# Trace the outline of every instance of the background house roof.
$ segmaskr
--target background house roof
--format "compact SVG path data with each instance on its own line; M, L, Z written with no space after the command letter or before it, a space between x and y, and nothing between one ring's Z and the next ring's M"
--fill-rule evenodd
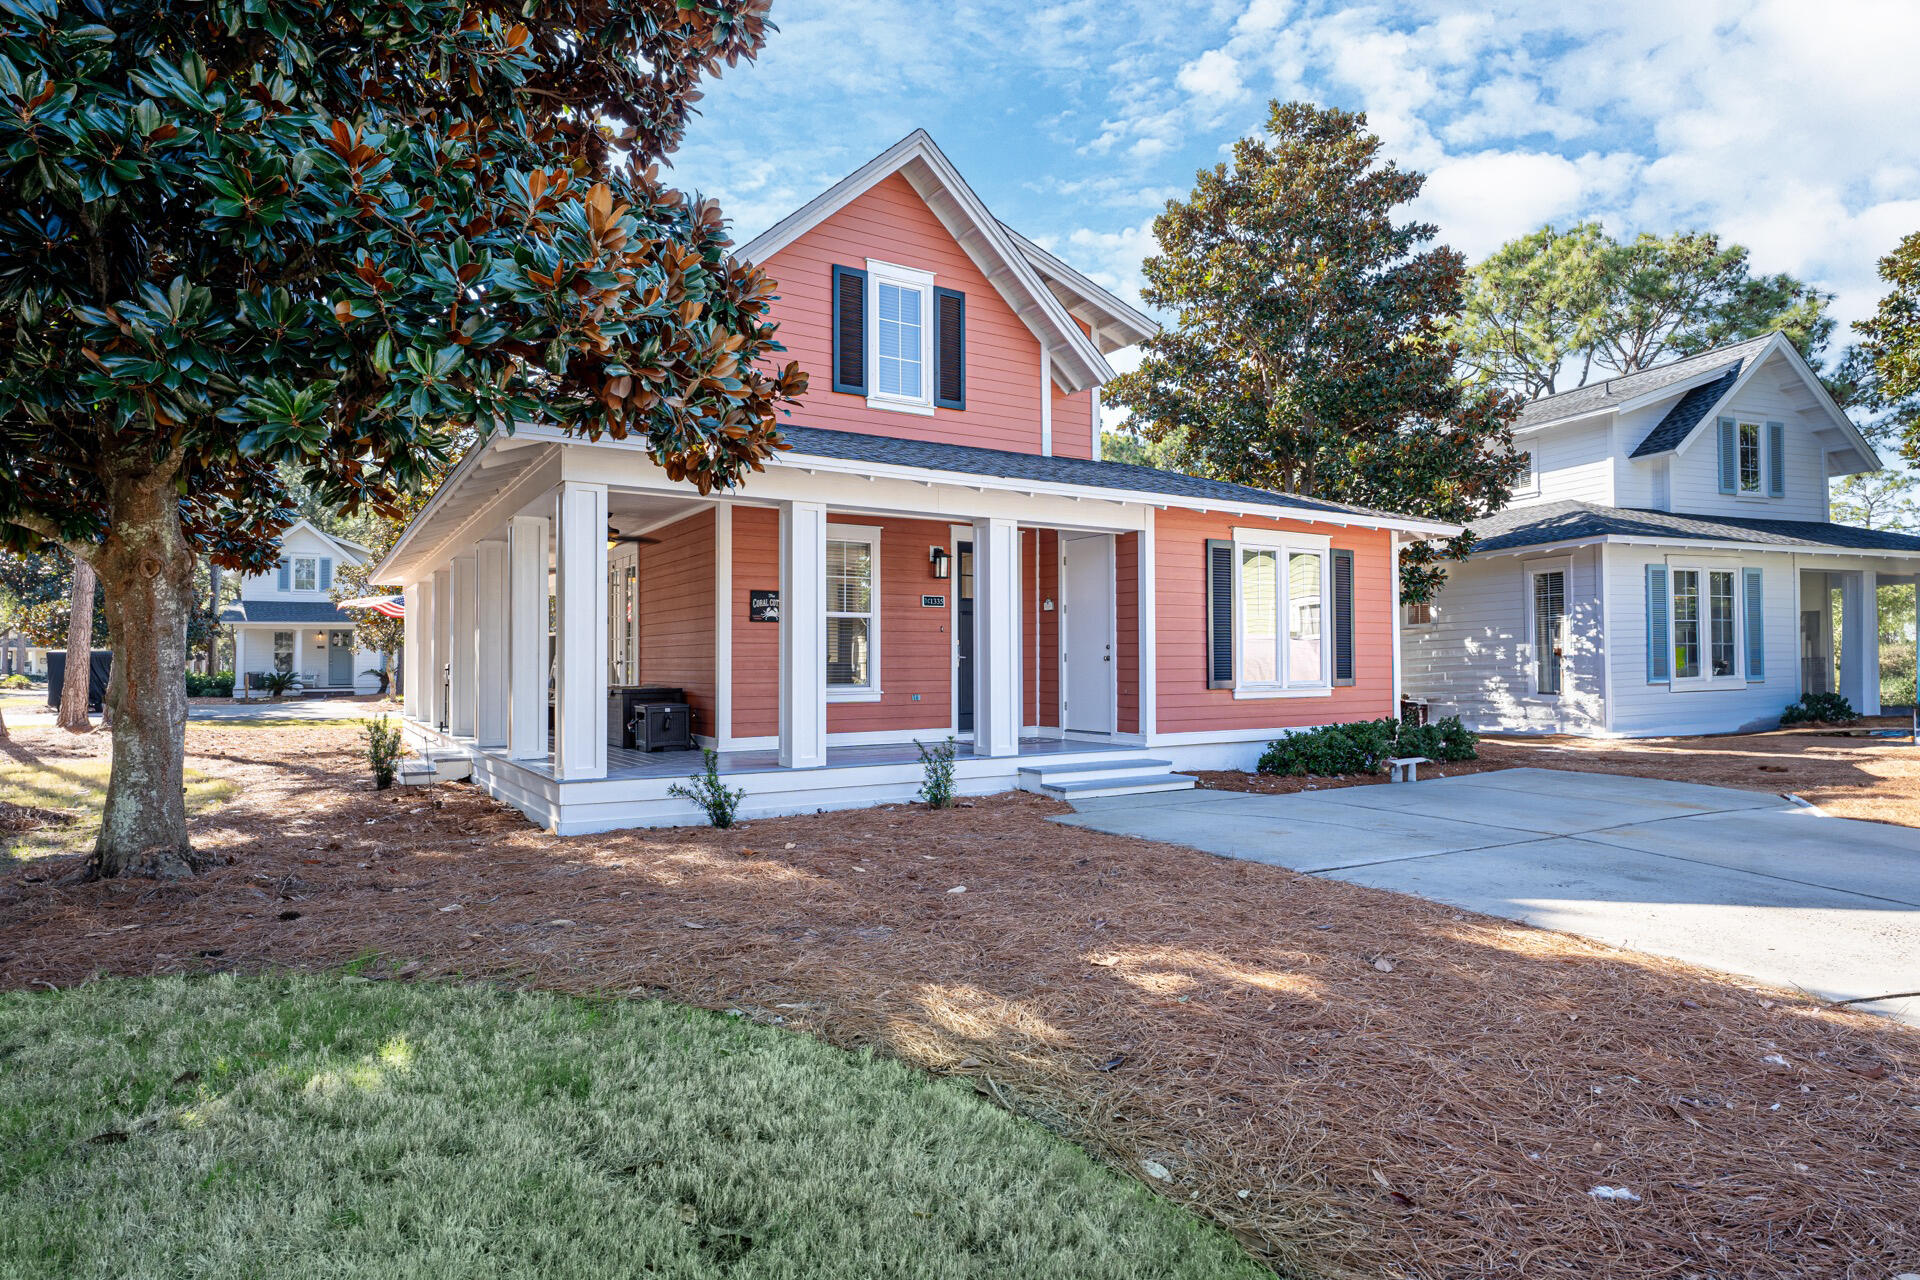
M1632 400L1730 367L1737 372L1744 361L1773 341L1774 335L1768 335L1730 344L1678 360L1533 400L1523 407L1514 424L1517 429L1541 425L1614 409Z
M1490 552L1609 537L1724 543L1733 542L1818 550L1887 551L1920 554L1920 536L1821 522L1788 521L1753 517L1702 516L1640 509L1608 507L1570 500L1511 508L1473 523L1476 552Z
M356 620L340 611L332 602L318 601L241 600L227 606L219 614L220 623L261 623L347 627L352 626Z
M1383 522L1445 529L1453 526L1324 499L1284 494L1137 465L1023 453L817 428L782 426L782 434L793 450L776 456L776 463L811 457L891 465L946 472L1203 500L1214 504L1271 507L1279 514L1292 510L1309 519L1319 516L1351 517L1357 522Z
M1631 453L1632 457L1644 457L1677 449L1699 423L1732 388L1737 381L1745 361L1744 357L1719 377L1695 387L1682 396Z

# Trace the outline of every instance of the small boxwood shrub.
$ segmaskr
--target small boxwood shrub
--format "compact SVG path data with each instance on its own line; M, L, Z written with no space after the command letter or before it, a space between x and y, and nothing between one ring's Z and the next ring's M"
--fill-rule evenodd
M1423 756L1434 761L1451 762L1477 759L1477 736L1453 716L1420 727L1397 719L1352 722L1296 732L1270 743L1257 764L1260 772L1278 775L1331 777L1381 772L1390 757Z
M1845 696L1832 692L1810 692L1802 695L1798 702L1790 704L1784 709L1781 718L1782 725L1813 723L1849 724L1859 719L1858 714Z
M25 689L32 687L32 682L25 674L13 673L0 679L0 687L11 689Z
M234 671L228 670L206 674L191 672L186 673L186 690L189 697L232 697L235 683Z

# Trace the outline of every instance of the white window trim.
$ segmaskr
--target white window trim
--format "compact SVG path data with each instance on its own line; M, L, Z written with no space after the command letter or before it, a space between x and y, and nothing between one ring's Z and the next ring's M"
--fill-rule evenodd
M319 591L319 571L320 557L316 555L295 555L290 558L289 589L293 591ZM313 586L305 587L299 586L301 566L305 562L310 568Z
M1537 450L1533 448L1517 450L1527 458L1528 466L1527 472L1513 490L1513 496L1540 496L1542 481Z
M933 291L935 277L932 272L867 258L866 353L870 384L867 403L870 408L930 416L934 415L933 386L935 371L933 366L934 336ZM923 394L919 397L906 397L884 394L878 390L879 289L883 282L899 287L918 290L921 295L921 382Z
M1526 629L1523 650L1525 654L1528 690L1532 696L1555 699L1566 697L1569 677L1570 642L1572 637L1571 602L1573 577L1571 557L1556 557L1526 562L1524 578L1525 600L1523 604ZM1561 671L1561 687L1559 693L1543 693L1539 687L1539 664L1535 638L1538 634L1537 601L1534 579L1539 573L1562 572L1567 613L1562 618L1569 644L1563 647Z
M1240 527L1233 527L1233 614L1235 670L1234 699L1239 700L1329 696L1332 692L1332 637L1333 611L1329 536ZM1284 671L1282 683L1252 683L1244 678L1243 670L1246 648L1243 626L1243 597L1241 573L1244 550L1276 552L1278 576L1277 606L1281 640L1287 636L1287 557L1294 553L1317 554L1321 561L1321 675L1318 683L1298 683L1285 679L1293 673ZM1280 645L1281 653L1289 652L1286 645Z
M881 542L882 529L878 526L828 523L824 536L827 541L864 542L868 547L871 569L868 621L869 655L869 683L865 686L826 686L825 696L828 702L860 703L880 701L884 695L880 681L882 648ZM856 617L861 615L826 609L823 617ZM820 643L825 646L825 618ZM823 660L822 669L824 682L826 668Z
M1734 419L1735 431L1735 496L1742 501L1768 500L1767 480L1769 472L1769 449L1768 432L1764 421L1751 421L1736 415ZM1748 426L1754 427L1756 433L1757 487L1749 491L1743 486L1740 462L1742 429Z
M1672 659L1668 692L1745 689L1749 687L1746 677L1745 584L1741 564L1732 560L1694 557L1668 560L1667 596L1669 639L1671 644L1676 623L1677 572L1698 572L1700 587L1700 622L1701 676L1688 677L1680 676L1677 649ZM1710 573L1727 572L1733 575L1734 664L1730 675L1716 677L1711 674Z

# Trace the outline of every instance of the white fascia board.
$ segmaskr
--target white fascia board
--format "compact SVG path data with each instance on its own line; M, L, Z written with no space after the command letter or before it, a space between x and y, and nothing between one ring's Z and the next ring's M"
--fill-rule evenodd
M1117 350L1134 344L1158 332L1160 327L1153 319L1125 302L1058 257L1003 222L999 226L1042 276L1056 279L1101 315L1097 328L1115 328L1124 341L1117 341L1108 349Z
M1608 405L1578 412L1561 417L1513 428L1513 433L1516 437L1533 434L1545 430L1589 419L1611 415L1616 412L1616 406Z
M1057 377L1070 393L1109 381L1115 373L1072 318L958 172L924 129L917 129L743 246L735 256L747 262L762 263L895 172L901 172L984 272L1021 319L1056 356ZM925 166L939 192L948 198L974 235L969 237L953 226L910 167L916 162ZM976 237L984 243L995 261L981 264L970 241ZM1013 277L1011 287L997 281L1001 275ZM1025 305L1014 293L1025 294Z
M394 547L369 576L370 585L404 586L408 577L403 570L413 560L439 549L465 532L473 532L475 540L485 531L480 522L500 523L498 508L502 496L514 494L532 477L539 479L539 471L529 468L499 477L493 494L468 515L452 517L456 521L446 531L427 532L446 519L445 507L468 485L481 483L480 473L493 469L482 459L493 455L492 439L469 453L441 485L426 507L411 521ZM550 458L552 441L542 438L526 439L539 428L522 428L508 445L547 443L550 448L526 455L539 467ZM565 441L565 434L549 428L556 440Z

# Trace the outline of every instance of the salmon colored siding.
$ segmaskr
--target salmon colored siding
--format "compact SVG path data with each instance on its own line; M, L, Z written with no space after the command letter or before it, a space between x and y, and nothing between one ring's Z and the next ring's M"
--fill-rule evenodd
M1087 391L1071 394L1061 394L1056 390L1053 398L1052 415L1053 456L1088 459L1092 457L1091 419L1092 415L1092 393Z
M639 617L639 683L683 688L692 707L694 732L713 736L716 682L714 636L715 517L711 509L651 533L659 541L638 547Z
M904 177L894 173L761 263L779 288L772 310L785 351L779 361L795 360L811 374L810 388L790 417L794 424L1032 453L1040 452L1040 344ZM832 392L831 277L833 265L864 269L868 258L933 272L937 286L961 291L966 297L966 409L937 409L930 415L869 408L863 395ZM1054 398L1055 434L1058 454L1090 457L1090 395Z
M862 516L829 516L829 526L837 522L880 527L880 617L878 683L884 694L878 702L829 702L827 710L828 733L924 730L943 735L952 725L952 579L937 581L930 576L929 549L935 545L951 548L949 525L929 521L877 520ZM923 607L922 594L943 596L946 607Z
M1117 731L1123 733L1139 733L1140 721L1139 563L1140 534L1129 532L1115 537L1115 663Z
M779 624L749 621L750 592L780 589L779 518L775 510L736 505L733 513L732 628L733 670L732 737L762 737L778 735Z
M1155 514L1155 579L1158 733L1292 727L1384 717L1394 714L1392 652L1393 599L1391 541L1388 532L1165 509ZM1333 547L1355 552L1354 623L1355 685L1337 686L1326 696L1235 699L1232 689L1207 689L1205 655L1206 612L1204 558L1207 539L1230 539L1235 525L1330 535Z

